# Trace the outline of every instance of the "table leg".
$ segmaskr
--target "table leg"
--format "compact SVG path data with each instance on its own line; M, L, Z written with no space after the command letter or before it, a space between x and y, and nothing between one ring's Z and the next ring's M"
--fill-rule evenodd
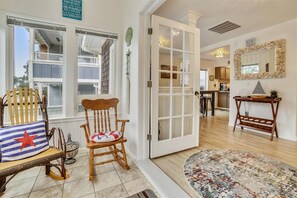
M239 109L240 109L241 101L238 102L236 99L235 101L237 112L235 119L233 130L234 133L235 129L238 118L240 118L240 114Z
M275 103L271 102L272 113L273 117L273 125L271 133L271 142L273 139L273 135L275 131L276 134L277 139L278 137L278 133L276 120L277 118L278 109L279 105L279 102L276 103L276 108L274 111L274 104Z
M212 95L211 107L212 111L211 115L214 116L215 114L215 92L213 92Z

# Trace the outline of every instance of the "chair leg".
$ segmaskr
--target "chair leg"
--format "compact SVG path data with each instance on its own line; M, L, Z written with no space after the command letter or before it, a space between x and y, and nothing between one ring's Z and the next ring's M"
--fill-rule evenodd
M111 151L115 151L112 153L112 155L116 161L116 149L114 144L114 147L110 146L109 145L109 150Z
M0 196L4 191L5 193L6 187L6 177L2 178L0 178Z
M122 150L123 154L124 165L124 169L129 170L130 168L127 161L126 153L124 145L124 143L121 143Z
M208 99L205 100L205 105L206 117L208 116Z
M65 161L66 160L65 157L62 157L61 160L61 169L62 175L61 175L65 180L66 178L66 174Z
M90 149L89 158L89 181L92 181L94 177L93 171L94 165L93 161L94 159L94 150L92 149Z
M45 165L45 174L48 175L50 174L50 165Z

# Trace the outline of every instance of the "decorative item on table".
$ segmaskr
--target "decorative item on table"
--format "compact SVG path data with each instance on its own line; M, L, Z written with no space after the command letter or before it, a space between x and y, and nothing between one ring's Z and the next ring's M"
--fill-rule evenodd
M68 139L66 145L66 159L65 164L70 165L68 164L72 164L76 162L76 159L74 158L78 153L79 143L71 140L71 135L72 134L68 133Z
M259 80L251 96L253 98L266 98L267 96Z
M278 98L278 91L275 90L271 90L270 93L270 97L273 98Z

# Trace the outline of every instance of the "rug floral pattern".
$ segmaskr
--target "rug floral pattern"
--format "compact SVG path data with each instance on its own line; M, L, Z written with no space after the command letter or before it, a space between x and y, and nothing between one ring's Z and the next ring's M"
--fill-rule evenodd
M185 163L184 170L186 176L190 184L194 190L203 197L212 198L235 198L239 197L248 198L280 198L284 197L291 198L297 198L297 169L283 163L272 160L263 156L252 153L232 150L205 150L191 156Z

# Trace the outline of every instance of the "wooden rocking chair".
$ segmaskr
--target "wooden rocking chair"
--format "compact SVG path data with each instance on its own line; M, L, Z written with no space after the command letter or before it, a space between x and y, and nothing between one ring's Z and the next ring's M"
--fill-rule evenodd
M125 127L125 123L130 121L128 120L119 120L117 117L117 105L119 101L117 98L113 98L109 99L102 99L92 100L86 99L82 101L82 106L84 107L85 111L86 120L86 124L80 126L84 129L86 140L86 147L90 149L89 158L89 180L92 181L94 177L94 166L110 163L115 161L124 169L128 170L131 168L128 166L127 159L124 144L127 140L124 136ZM93 133L111 131L111 124L110 113L113 108L114 112L114 121L115 131L118 131L118 123L122 123L120 131L122 132L122 136L118 140L109 142L92 142L90 139L91 132ZM109 155L112 153L113 159L101 162L94 164L94 158L100 156ZM94 121L93 128L91 131L88 112L89 110L93 111L93 117ZM105 147L109 148L109 151L98 153L94 153L94 149L105 148ZM117 145L121 145L121 149L118 148Z
M46 133L47 140L49 141L50 148L34 156L19 160L7 162L0 162L0 193L5 191L5 186L16 174L20 172L36 166L45 166L45 173L55 179L65 179L70 176L66 173L65 164L64 164L66 156L66 145L63 133L61 129L57 128L53 128L50 130L48 130L48 125L47 104L46 97L43 95L41 100L38 94L37 90L30 89L24 88L25 89L19 88L11 91L7 91L3 98L0 97L0 128L4 128L4 111L7 106L10 122L10 126L22 124L27 124L32 123L37 121L38 115L39 110L45 123L47 135ZM59 171L60 175L57 174L51 171L51 167L55 167ZM12 176L6 181L6 177L10 176L11 174ZM0 157L1 160L1 154Z

